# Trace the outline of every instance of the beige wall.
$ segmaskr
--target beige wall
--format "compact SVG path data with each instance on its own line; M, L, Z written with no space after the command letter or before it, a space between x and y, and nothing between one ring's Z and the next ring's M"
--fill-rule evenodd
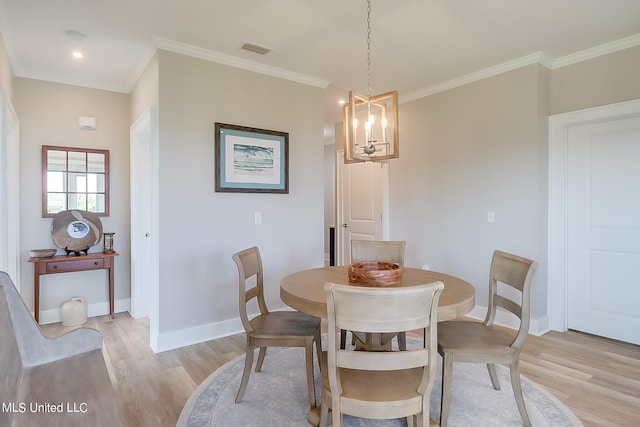
M534 316L543 317L546 312L546 284L545 276L546 246L543 238L546 213L546 127L541 126L540 115L547 110L547 99L540 94L548 91L548 71L537 64L526 67L405 104L400 108L401 157L391 162L391 239L407 239L406 265L417 267L427 263L432 269L460 276L477 286L477 304L487 307L488 268L494 248L509 251L539 260L542 264L534 295ZM487 223L487 212L495 211L495 223Z
M238 318L237 269L231 258L234 252L255 245L260 248L265 266L267 304L273 309L284 307L279 297L279 278L297 270L323 265L323 121L321 89L160 50L158 54L159 74L159 192L160 255L159 312L160 348L178 334L180 340L192 334L196 339L204 334L216 335L218 323ZM214 188L214 122L219 122L289 132L289 194L215 193ZM254 224L254 212L262 212L263 224Z
M41 218L41 145L54 145L106 149L110 150L110 216L101 218L104 231L114 232L115 249L120 255L115 262L115 295L117 311L127 311L130 286L129 215L129 96L125 94L78 87L22 78L15 78L15 108L21 123L20 167L21 219L20 239L21 243L21 292L28 306L33 308L33 265L28 262L28 249L56 247L51 238L51 218ZM86 298L91 309L108 309L106 269L72 274L49 275L42 279L41 319L59 315L59 306L70 297L78 296ZM78 116L91 116L96 118L97 130L83 130L78 128ZM91 248L91 252L102 251L101 244Z

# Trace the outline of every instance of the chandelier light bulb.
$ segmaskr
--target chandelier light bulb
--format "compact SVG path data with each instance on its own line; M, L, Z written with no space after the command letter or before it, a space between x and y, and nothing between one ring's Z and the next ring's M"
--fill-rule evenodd
M385 117L383 116L381 120L382 129L383 139L383 143L385 143L385 145L387 141L386 128L387 122Z

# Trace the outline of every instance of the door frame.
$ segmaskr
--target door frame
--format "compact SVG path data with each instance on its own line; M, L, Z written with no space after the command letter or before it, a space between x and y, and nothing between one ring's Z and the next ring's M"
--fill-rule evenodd
M567 203L568 131L571 127L636 116L640 116L640 99L549 116L549 195L548 216L549 220L548 247L548 298L547 302L551 329L565 332L568 328L568 248L568 214Z
M343 172L344 162L344 149L336 150L335 163L335 172L336 176L335 183L335 203L336 211L335 215L336 221L336 254L335 258L339 266L344 254L347 249L343 248L344 234L344 229L342 225L344 222L344 205L343 182L344 176ZM381 190L382 210L381 229L382 227L382 239L385 240L389 239L389 210L390 188L390 181L389 164L387 160L384 162L379 162L383 165L382 172L382 186Z
M20 158L19 154L20 138L20 126L18 117L10 101L0 88L0 192L1 196L0 203L0 270L7 272L19 293L21 289L20 280Z

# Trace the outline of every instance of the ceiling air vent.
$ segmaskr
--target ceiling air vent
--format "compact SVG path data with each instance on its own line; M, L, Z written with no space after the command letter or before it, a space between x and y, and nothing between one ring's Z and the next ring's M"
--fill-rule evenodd
M250 43L245 43L242 47L242 49L256 53L261 55L265 55L266 53L270 52L270 48L265 47Z

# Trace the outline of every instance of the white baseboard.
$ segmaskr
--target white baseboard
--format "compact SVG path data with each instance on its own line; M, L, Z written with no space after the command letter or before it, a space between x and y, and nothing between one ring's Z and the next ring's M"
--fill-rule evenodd
M62 322L60 307L55 309L41 310L39 317L39 322L41 325ZM102 302L100 303L88 304L87 309L88 317L100 316L109 314L109 302ZM118 313L121 312L125 312L130 310L130 299L114 300L114 312Z
M494 323L514 330L518 328L519 326L517 319L509 312L498 309ZM549 331L549 316L544 316L543 318L531 319L530 324L529 333L533 335L539 336ZM476 305L473 310L465 316L483 321L487 312L487 307L484 307Z
M239 317L238 318L222 321L164 333L151 337L151 346L154 352L162 352L215 339L237 334L244 333L244 328ZM294 309L285 306L284 308L271 310L274 311L290 311ZM250 318L260 313L249 313Z
M151 341L154 343L154 352L161 352L199 343L243 332L245 331L239 318L198 326L164 333L160 333L157 337L153 337Z

